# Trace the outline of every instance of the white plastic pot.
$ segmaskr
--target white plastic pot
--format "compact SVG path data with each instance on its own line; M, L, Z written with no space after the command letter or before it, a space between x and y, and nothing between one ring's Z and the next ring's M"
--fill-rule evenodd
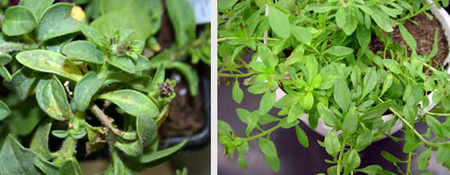
M446 38L450 45L450 17L446 10L442 8L438 9L434 4L431 8L431 12L435 17L441 24L444 29L444 33ZM324 136L333 128L327 126L321 118L319 118L318 125L315 131L321 135ZM433 99L432 97L434 93L430 93L428 96L429 102L430 100L430 105L424 108L426 109L423 109L427 112L433 109L433 108L437 105L432 103ZM403 127L401 121L397 121L397 123L393 126L391 130L391 134L393 134L399 131ZM276 99L277 101L287 94L281 89L277 89L276 92ZM308 119L308 114L305 113L299 117L300 120L309 126ZM450 57L450 52L444 62L444 66L449 66L447 69L447 72L450 73L450 65L449 67ZM393 118L393 114L388 114L390 115L385 115L381 117L384 122L389 121ZM423 115L423 113L420 114Z

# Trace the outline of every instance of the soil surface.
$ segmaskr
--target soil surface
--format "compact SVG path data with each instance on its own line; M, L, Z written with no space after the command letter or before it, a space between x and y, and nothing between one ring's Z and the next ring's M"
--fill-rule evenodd
M431 63L432 67L438 68L443 64L448 54L448 44L442 26L436 18L430 19L423 13L422 13L410 19L418 23L416 24L409 20L404 23L405 28L413 35L416 40L417 46L417 53L420 55L424 55L431 52L434 42L434 38L435 30L438 29L439 30L438 37L438 51ZM369 49L376 53L384 50L384 43L376 35L372 35L371 44L370 42ZM397 26L392 33L392 41L406 47L408 52L409 57L411 53L410 49L402 38ZM390 58L389 52L385 57Z
M177 81L177 85L175 87L176 97L171 103L169 107L169 112L168 116L166 120L160 129L160 134L162 138L181 137L192 136L202 131L205 125L205 121L203 115L201 95L200 91L196 97L192 97L189 92L186 80L182 76L176 72L173 72L170 78Z

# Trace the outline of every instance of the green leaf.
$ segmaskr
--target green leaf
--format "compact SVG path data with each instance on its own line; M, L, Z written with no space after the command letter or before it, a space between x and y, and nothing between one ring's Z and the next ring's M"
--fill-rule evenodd
M186 79L187 79L189 87L189 91L191 95L192 96L196 96L198 92L199 88L199 76L196 69L195 69L190 65L185 63L179 62L175 62L171 64L173 65L172 66L183 74Z
M29 174L40 174L40 172L34 164L35 160L38 158L36 154L30 150L25 148L12 136L8 134L8 136L3 144L2 148L0 152L0 171L4 174L20 174L24 175Z
M398 25L400 33L402 37L406 43L411 49L414 53L415 52L417 48L417 44L415 39L408 31L403 25L403 24L399 23L401 24Z
M187 142L189 140L183 140L182 142L174 146L167 149L161 150L154 152L152 152L148 154L144 154L143 156L139 157L139 162L142 163L149 163L162 162L169 159L171 157L175 154L182 149Z
M51 120L46 120L40 124L38 128L35 132L31 141L30 146L30 150L34 151L35 152L39 155L49 160L50 159L52 158L51 153L49 149L49 137L50 131L52 124Z
M141 22L144 21L151 21L150 16L141 10L133 8L126 8L122 10L110 12L94 20L90 25L94 29L103 35L111 37L119 30L130 29L134 31L132 36L131 36L130 40L139 40L145 42L151 32L151 27L152 27L150 22Z
M352 107L347 114L345 119L344 120L342 128L344 132L348 133L349 134L354 134L352 133L356 132L358 124L358 112L356 108L357 107Z
M89 106L91 102L92 98L95 94L102 86L104 82L104 79L100 77L94 72L90 72L87 74L76 84L74 92L74 97L73 99L76 106L76 110L81 111L85 111Z
M24 7L28 9L34 16L36 20L36 21L40 21L41 18L45 10L53 4L54 0L20 0L19 5Z
M262 60L266 67L268 67L272 70L274 70L277 65L279 60L278 59L270 49L265 45L261 43L258 46L258 55L261 60Z
M69 132L66 130L52 130L51 132L53 136L57 137L58 138L64 139L65 138L69 135Z
M392 59L383 59L383 64L391 71L396 74L400 74L401 73L401 69L399 63Z
M106 37L93 28L89 26L83 26L82 25L81 30L84 36L97 46L100 48L105 48L108 46L108 42Z
M5 18L3 22L2 23L2 29L3 33L9 36L15 36L29 33L29 32L33 31L37 24L37 23L33 15L30 11L23 7L19 6L15 6L7 9L5 13Z
M297 103L291 107L288 114L287 121L289 123L291 123L297 120L298 120L298 119L304 112L304 111L301 106L300 103Z
M335 16L336 23L339 28L343 28L345 25L347 21L346 22L347 14L345 11L345 8L344 7L340 7L337 11L336 14L336 18Z
M381 95L382 95L392 86L393 82L393 78L394 78L392 74L389 73L385 79L384 78L383 85Z
M437 163L441 163L448 162L450 159L450 146L448 145L443 145L439 147L436 153L436 161Z
M143 154L143 146L141 140L136 140L134 141L129 142L123 141L125 142L118 141L114 143L114 146L119 149L124 153L129 156L134 157L142 156Z
M376 106L365 112L364 113L362 119L366 121L369 120L378 119L391 107L392 107L394 102L392 101L386 101L386 102L379 104Z
M435 133L439 136L443 136L442 129L441 131L442 125L435 117L434 117L427 115L426 116L426 123L432 132L433 131Z
M238 79L236 79L233 85L232 96L233 100L237 103L240 104L242 102L244 94L241 88L240 88Z
M11 113L10 109L9 108L4 102L0 100L0 121L4 119L10 115Z
M13 91L18 96L20 100L25 100L31 90L37 75L36 74L35 72L30 69L25 68L27 67L22 67L22 68L15 72L12 77L12 81L8 82L5 82L5 86L6 86Z
M365 11L365 12L370 14L372 18L379 27L386 32L388 32L388 33L393 31L393 28L391 24L391 21L388 15L383 12L377 8L376 7L372 7L371 10L373 11L369 12ZM364 11L363 8L362 10Z
M295 127L297 139L300 144L304 146L303 147L307 148L309 147L309 143L308 138L305 132L301 129L299 125L296 125Z
M390 162L394 163L398 163L405 162L401 160L396 157L390 153L386 151L382 151L381 156L382 154L382 157Z
M377 73L375 69L370 69L366 74L364 77L364 84L363 93L363 97L372 92L378 83L378 80Z
M29 68L39 71L49 73L53 73L75 81L79 81L82 77L82 74L78 67L72 62L60 54L55 52L44 50L35 50L29 51L22 52L16 55L17 61Z
M336 81L334 91L334 98L337 103L341 109L345 112L348 111L349 106L352 101L351 98L351 94L347 84L347 81L341 78Z
M313 92L307 92L306 96L303 99L303 103L301 103L303 108L306 110L310 110L313 107L314 103L314 97L312 93Z
M298 41L308 45L310 44L312 39L312 35L310 31L306 28L299 26L292 26L292 31L294 36Z
M275 93L273 92L268 91L266 92L265 92L260 101L259 108L259 114L262 115L267 113L271 110L275 103Z
M275 107L277 108L281 108L279 109L289 107L293 105L299 101L299 97L297 95L293 94L287 94L285 95L281 98L281 99L276 102Z
M146 147L152 144L155 140L158 134L157 127L155 120L154 119L145 115L139 115L136 121L136 129L138 137L141 141L143 145L143 147Z
M341 124L341 123L337 117L335 116L333 112L324 105L322 103L318 103L317 108L317 109L319 113L321 118L324 120L325 124L331 127L335 128L339 128Z
M82 174L82 170L80 166L75 158L70 158L64 162L61 167L59 173L61 175L80 175Z
M365 167L366 168L358 169L358 171L365 173L369 175L375 175L380 174L381 171L382 173L383 168L379 165L372 165Z
M66 55L68 59L84 61L90 63L101 64L104 62L103 53L99 50L98 50L96 46L90 42L86 41L75 41L65 45L61 50L62 53Z
M370 133L366 133L359 135L357 138L356 144L356 148L359 152L360 151L364 149L372 143L373 139L373 135Z
M353 149L348 153L348 157L347 160L345 164L345 169L344 174L346 174L354 170L360 166L361 162L361 160L359 156L357 151L354 149Z
M287 38L290 37L291 33L290 23L288 18L287 15L275 7L274 6L270 6L269 9L269 18L268 16L269 23L272 29L275 33L276 34L283 38Z
M235 5L238 0L218 0L217 5L218 3L217 8L218 6L218 12L223 12L229 9Z
M332 46L332 47L326 50L325 53L325 54L329 54L340 57L343 56L345 56L353 53L353 49L347 47L341 46Z
M360 45L362 49L367 48L369 46L371 39L371 30L365 27L361 26L359 27L358 27L356 31L356 35L358 42Z
M36 88L36 98L40 108L47 114L54 119L62 121L72 116L70 107L64 87L56 76L54 76L50 79L41 79L38 84Z
M168 0L166 1L167 9L168 13L174 28L176 38L177 46L181 47L182 46L194 40L196 36L196 27L195 14L188 0Z
M155 117L159 114L159 110L155 104L148 97L141 93L137 91L131 90L118 90L116 91L110 92L99 96L100 99L104 99L110 101L118 106L122 109L127 113L132 115L135 116L145 115L151 118Z
M418 162L418 169L421 171L426 171L424 170L428 168L426 167L428 167L431 156L431 149L426 149L428 150L423 151L420 155L417 162Z
M37 38L43 42L47 41L47 40L61 36L78 32L82 23L78 21L71 17L71 11L73 7L73 4L63 3L57 3L48 8L45 12L38 26L37 31Z
M264 138L259 138L259 146L261 150L262 153L264 154L266 162L269 166L270 168L276 172L278 172L280 167L280 161L278 157L277 152L275 145L271 140Z
M129 175L133 174L125 165L122 161L117 154L118 153L114 153L116 152L112 153L113 161L113 163L109 165L108 169L106 170L104 174L107 175L119 175L117 174L124 175Z
M325 137L324 143L326 151L326 152L334 158L337 156L340 150L341 146L338 138L335 133L336 132L329 130Z

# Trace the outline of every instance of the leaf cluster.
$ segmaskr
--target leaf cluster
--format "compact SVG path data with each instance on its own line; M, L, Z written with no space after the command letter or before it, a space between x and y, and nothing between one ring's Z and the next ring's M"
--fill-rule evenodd
M241 103L244 95L243 84L250 94L262 94L259 109L254 111L239 108L235 111L240 120L247 125L246 136L236 136L230 125L223 121L218 122L219 140L224 146L227 154L231 156L237 151L239 156L237 160L242 167L247 168L245 152L249 150L248 142L258 140L260 150L264 154L269 167L275 171L279 171L280 163L274 143L270 139L270 134L280 128L295 128L298 142L305 147L309 146L307 136L297 123L300 116L307 114L308 125L315 130L321 120L330 128L323 141L318 141L332 158L324 161L331 164L326 174L351 174L359 172L369 174L394 174L377 165L361 167L361 151L375 141L387 136L396 141L404 141L403 152L409 155L408 160L400 160L385 151L381 154L396 165L402 163L410 165L416 149L423 145L427 149L421 154L418 162L420 171L425 172L429 162L431 151L436 151L439 155L435 161L450 169L449 145L448 138L450 131L450 76L442 64L435 67L430 66L437 52L437 31L432 51L424 55L418 55L416 41L402 23L421 13L425 13L432 18L428 11L432 5L448 5L448 1L436 1L429 3L422 1L359 1L340 1L336 0L322 1L301 1L297 0L275 1L253 0L240 1L232 0L221 0L218 4L219 9L218 54L218 76L234 79L232 96L235 102ZM374 53L368 48L373 36L379 37L385 44L384 52ZM412 53L408 55L407 48L391 41L393 28L399 28L402 37ZM403 124L404 138L397 138L391 135L391 131L396 124ZM413 125L422 121L428 125L428 130L424 133L419 133ZM287 94L280 99L276 100L276 91L283 91ZM274 108L280 109L276 117L267 112ZM409 167L405 173L399 169L399 174L411 174ZM240 84L239 78L245 78L244 83Z
M88 156L103 149L108 150L112 162L103 174L129 174L166 161L182 149L187 140L169 148L161 149L159 144L158 129L167 117L169 105L176 94L172 91L177 81L166 79L167 69L177 69L188 79L191 95L196 95L198 88L198 74L194 67L200 60L207 65L210 61L210 32L207 28L197 37L194 11L187 0L167 0L166 4L176 37L175 44L169 48L162 50L156 39L162 21L163 5L161 0L131 0L127 1L115 0L78 0L73 3L56 3L52 0L21 0L17 6L2 5L1 11L4 16L0 38L0 96L0 161L0 172L8 174L83 174L77 158ZM52 140L63 140L62 145L55 145ZM76 149L85 143L85 150ZM178 174L187 174L187 170L184 170Z

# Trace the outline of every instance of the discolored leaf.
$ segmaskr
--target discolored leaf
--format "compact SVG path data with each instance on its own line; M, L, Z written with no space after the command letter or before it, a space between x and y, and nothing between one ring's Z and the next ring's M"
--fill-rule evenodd
M67 98L66 92L58 78L54 76L50 79L44 79L40 80L36 88L36 98L39 105L42 110L54 119L62 121L72 116L71 110Z
M37 29L37 38L43 42L44 42L50 39L69 34L75 33L80 31L81 22L80 22L71 17L71 12L74 5L66 3L57 3L48 8L43 15Z
M129 114L136 116L145 115L151 118L155 117L159 114L159 110L155 104L148 97L141 93L137 91L131 90L119 90L115 91L100 95L99 98L107 100L115 104Z
M67 78L75 81L79 81L82 77L82 75L78 67L73 63L60 54L55 52L44 50L35 50L29 51L22 52L16 55L16 59L22 64L32 69L43 72L49 73L53 73Z

